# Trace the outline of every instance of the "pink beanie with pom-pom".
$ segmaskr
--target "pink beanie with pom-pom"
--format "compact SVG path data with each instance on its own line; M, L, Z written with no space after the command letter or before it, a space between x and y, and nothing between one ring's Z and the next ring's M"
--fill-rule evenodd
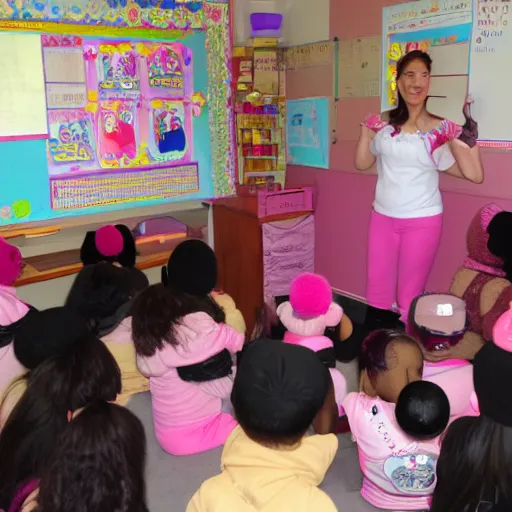
M480 413L505 426L512 427L512 402L509 393L512 371L512 302L509 309L497 321L493 330L493 336L494 342L487 342L474 358L474 385Z
M102 256L111 257L119 255L123 250L124 241L121 233L114 225L106 225L96 231L95 236L95 244L98 251Z
M327 313L332 301L332 290L326 278L317 274L311 273L304 273L295 278L291 283L290 292L290 303L295 313L299 316L305 318L313 318Z
M10 244L4 239L0 237L0 285L7 286L12 286L21 273L22 267L22 256L20 250L16 247Z

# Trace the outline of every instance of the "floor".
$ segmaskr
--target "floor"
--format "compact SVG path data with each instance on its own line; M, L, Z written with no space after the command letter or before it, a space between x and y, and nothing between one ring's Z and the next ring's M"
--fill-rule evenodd
M219 473L221 449L216 450L199 455L181 458L171 456L162 451L155 438L152 422L150 393L142 393L133 397L127 407L142 420L146 430L148 459L146 480L148 496L148 504L150 512L185 512L188 501L204 480ZM336 504L340 511L355 512L371 512L377 510L365 502L360 496L361 478L356 447L347 434L339 436L340 446L337 456L321 488L326 491ZM355 363L340 366L348 381L350 389L355 390L357 386L357 374Z
M188 501L204 481L220 472L220 464L221 448L200 455L181 458L171 456L162 451L155 438L152 421L150 393L143 393L133 397L128 406L142 421L146 429L148 458L146 480L147 486L149 512L185 512ZM348 435L339 435L339 451L321 487L333 500L341 512L373 512L377 510L360 498L361 478L356 447ZM346 314L355 322L360 323L364 322L366 308L364 304L342 296L335 296L335 300L341 304ZM358 386L357 363L337 364L347 380L348 391L356 391Z

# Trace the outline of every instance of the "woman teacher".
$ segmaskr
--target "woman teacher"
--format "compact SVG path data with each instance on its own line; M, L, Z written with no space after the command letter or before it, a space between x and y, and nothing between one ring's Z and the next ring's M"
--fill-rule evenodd
M398 107L390 112L388 122L382 121L379 116L371 116L361 127L361 134L356 148L355 165L358 170L366 171L376 163L378 177L368 235L367 301L370 307L370 322L373 328L390 327L390 316L395 302L405 324L412 300L423 292L437 252L441 237L443 204L439 188L439 171L476 183L482 183L484 175L476 139L476 124L470 116L466 105L464 112L467 122L463 128L450 121L431 115L426 108L430 83L432 60L428 54L417 49L404 55L397 64Z

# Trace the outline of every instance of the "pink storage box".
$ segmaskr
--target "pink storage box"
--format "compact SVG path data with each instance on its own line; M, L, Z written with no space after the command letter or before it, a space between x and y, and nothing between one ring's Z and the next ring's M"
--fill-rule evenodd
M310 210L313 210L313 187L304 187L296 189L289 189L278 191L262 191L258 192L258 217L261 218L269 216L279 215Z

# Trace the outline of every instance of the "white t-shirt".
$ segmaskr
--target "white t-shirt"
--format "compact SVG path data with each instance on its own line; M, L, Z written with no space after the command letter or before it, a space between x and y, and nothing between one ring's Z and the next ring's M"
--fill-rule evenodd
M455 164L455 159L447 143L442 145L431 154L429 137L425 134L417 133L411 134L402 132L393 136L394 128L388 125L376 134L371 145L371 151L376 156L378 176L373 207L377 213L396 218L413 218L433 216L442 213L443 209L442 200L439 188L439 171L445 171Z

